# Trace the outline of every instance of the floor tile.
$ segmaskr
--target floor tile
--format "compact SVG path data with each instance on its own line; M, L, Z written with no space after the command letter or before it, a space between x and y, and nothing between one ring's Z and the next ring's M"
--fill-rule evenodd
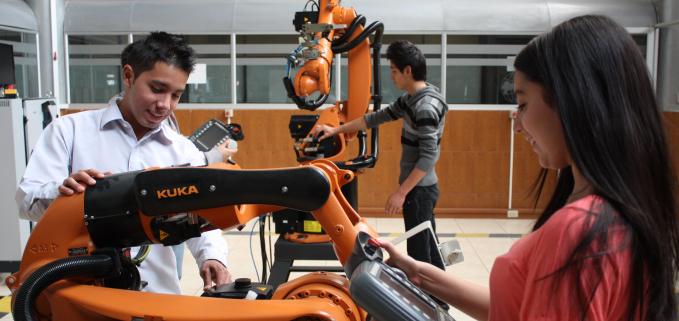
M483 264L478 255L471 244L469 238L463 237L465 238L455 238L460 244L461 249L464 257L464 263L475 264ZM442 239L442 242L448 241L448 239ZM449 238L452 239L454 238Z
M506 233L504 229L493 219L455 219L463 232L464 233Z
M481 260L483 264L487 267L488 271L492 270L492 266L496 257L504 254L508 252L514 242L511 238L469 238L470 243Z
M534 224L535 220L529 219L495 219L496 223L501 226L505 233L512 234L528 234L532 228Z
M365 218L367 223L374 229L376 229L377 223L377 218Z
M12 274L10 273L0 273L0 297L4 296L8 296L11 295L11 292L5 283L6 278L10 276Z
M399 218L376 218L376 227L374 227L378 233L382 232L395 233L405 233L405 228L404 224L403 219Z
M436 232L437 234L444 233L461 233L463 232L461 228L456 219L444 218L437 218L435 219L436 225Z

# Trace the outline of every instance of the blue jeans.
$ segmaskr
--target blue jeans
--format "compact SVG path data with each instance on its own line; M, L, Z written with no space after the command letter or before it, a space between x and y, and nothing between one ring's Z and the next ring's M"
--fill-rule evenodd
M437 183L429 186L417 186L408 193L405 199L403 207L403 212L405 227L407 231L426 221L431 221L434 232L436 232L436 225L433 211L438 201L439 195L439 189ZM438 239L435 234L433 239L428 229L415 235L407 240L407 254L416 260L429 263L445 271L445 267L438 252Z
M181 281L183 265L183 260L185 248L184 242L180 244L171 246L174 252L176 260L176 262L178 277Z

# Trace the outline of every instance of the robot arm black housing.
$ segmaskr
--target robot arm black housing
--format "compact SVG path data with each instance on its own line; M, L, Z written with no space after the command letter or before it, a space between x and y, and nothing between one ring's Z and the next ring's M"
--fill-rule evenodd
M201 227L206 221L193 221L180 217L167 217L173 214L244 204L260 204L284 207L307 211L317 210L327 202L330 194L330 182L322 171L312 166L305 166L296 168L272 170L238 170L186 167L170 168L110 175L98 181L96 185L87 187L85 193L85 214L88 232L97 247L107 247L120 248L152 244L146 235L140 219L139 212L148 217L154 217L152 225L154 236L165 245L174 245L192 237L200 236ZM159 238L160 229L167 231L174 229L178 236Z

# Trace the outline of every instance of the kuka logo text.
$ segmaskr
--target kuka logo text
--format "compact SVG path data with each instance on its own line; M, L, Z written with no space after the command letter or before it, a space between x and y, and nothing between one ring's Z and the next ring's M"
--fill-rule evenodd
M166 190L157 191L157 194L159 199L164 198L170 198L180 196L182 196L199 193L196 187L197 186L189 186L187 187L176 188L170 189L164 189Z

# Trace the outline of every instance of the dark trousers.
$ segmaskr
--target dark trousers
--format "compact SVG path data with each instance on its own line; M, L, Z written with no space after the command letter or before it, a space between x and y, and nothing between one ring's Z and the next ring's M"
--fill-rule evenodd
M435 219L433 210L436 206L439 196L439 189L437 184L427 186L417 186L410 191L405 199L403 207L403 213L406 231L407 231L426 221L430 221L435 233L436 229ZM430 263L445 271L445 267L438 252L438 239L436 235L432 238L429 228L415 235L407 240L407 251L409 256L419 261Z

